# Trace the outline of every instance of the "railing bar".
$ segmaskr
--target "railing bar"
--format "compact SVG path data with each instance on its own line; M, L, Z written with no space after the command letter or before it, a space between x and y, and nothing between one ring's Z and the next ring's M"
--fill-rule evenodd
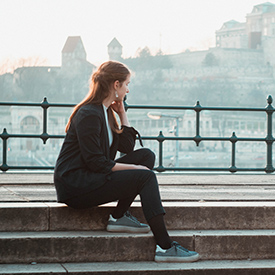
M163 167L165 170L170 171L178 170L179 171L226 171L230 172L230 168L225 168L205 167L197 167L199 168L193 167L185 167L181 168L169 167ZM237 168L237 171L265 171L265 168ZM156 166L154 169L157 168Z
M0 102L0 106L26 106L26 107L30 106L35 107L41 107L43 103L25 103L13 102L15 103L9 102ZM54 103L50 103L49 102L48 107L74 107L77 105L75 104L62 104Z
M41 135L23 134L8 134L8 137L11 138L41 138ZM208 141L214 141L212 140L219 141L230 141L230 137L201 137L201 140ZM164 137L164 140L180 140L193 141L194 139L194 137ZM264 138L247 138L243 137L245 138L238 138L238 141L261 141L259 142L266 141L266 139ZM142 136L140 137L144 140L157 140L157 136ZM63 138L66 136L64 135L48 135L49 138L57 138L55 139ZM1 133L0 135L1 137Z
M19 169L17 170L25 169L34 170L32 169L39 170L39 169L46 170L53 170L54 168L54 166L8 166L9 169Z
M11 138L41 138L41 135L24 134L8 134L8 137ZM56 138L56 139L60 138L64 138L66 136L64 135L48 135L49 138ZM1 137L1 133L0 135Z
M201 140L204 141L230 141L230 137L201 137ZM194 141L195 139L195 137L164 137L165 140L178 140L185 141L183 140L190 141ZM255 141L264 142L267 140L264 138L238 138L238 141ZM158 138L154 136L142 136L140 137L144 140L155 140Z
M157 109L184 110L194 110L195 112L195 107L191 106L165 106L145 105L127 105L127 109ZM201 111L205 110L222 111L248 111L255 112L253 111L261 112L261 111L265 112L267 110L264 108L250 108L242 107L244 108L236 107L201 107ZM32 103L12 102L0 102L0 106L32 106L41 107L43 103ZM48 107L73 107L77 105L73 103L71 104L70 104L48 103ZM274 109L273 112L275 111Z
M226 171L230 172L229 169L231 168L227 168L203 167L187 167L179 168L181 167L176 168L166 167L162 167L165 169L163 170L172 171L176 170L181 171ZM46 170L50 170L54 169L54 166L6 166L10 169L27 169L31 170L35 169L37 170L41 169ZM265 171L265 168L238 168L237 171ZM159 167L154 167L154 170L157 170L155 169Z
M154 106L146 105L148 106L138 105L127 105L127 109L159 109L182 110L194 110L195 112L195 107L183 106ZM260 111L265 112L265 108L250 108L226 107L201 107L201 111L205 110L220 111L248 111L255 112L253 111L262 112Z

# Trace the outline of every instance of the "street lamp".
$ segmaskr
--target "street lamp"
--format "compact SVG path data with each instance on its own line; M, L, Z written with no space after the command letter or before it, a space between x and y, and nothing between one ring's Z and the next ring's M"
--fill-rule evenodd
M173 132L176 137L180 136L179 135L179 121L181 117L174 115L163 114L160 112L150 112L146 115L150 118L155 120L159 120L162 117L168 117L176 119L176 125ZM175 161L175 166L178 167L179 165L179 155L178 157L179 149L179 142L180 141L176 140Z

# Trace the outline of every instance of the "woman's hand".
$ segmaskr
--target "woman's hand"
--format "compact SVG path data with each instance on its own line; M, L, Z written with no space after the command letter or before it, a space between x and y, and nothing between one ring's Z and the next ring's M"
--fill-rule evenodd
M113 110L117 113L120 119L121 123L121 125L127 126L130 127L130 124L128 119L127 116L124 106L124 102L122 101L115 101L110 105Z
M125 110L123 101L115 101L111 104L111 108L119 115L125 113Z
M111 170L114 172L114 171L129 170L151 170L145 166L141 165L128 164L120 163L116 163Z

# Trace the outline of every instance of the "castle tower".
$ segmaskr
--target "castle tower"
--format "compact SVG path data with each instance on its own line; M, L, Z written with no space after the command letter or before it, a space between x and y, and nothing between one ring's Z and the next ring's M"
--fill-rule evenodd
M62 50L62 69L71 67L75 66L75 63L78 63L79 60L86 61L86 53L82 40L80 36L69 36L67 39L65 44Z
M112 38L114 39L108 44L108 50L109 60L113 60L120 61L122 60L121 54L122 56L122 46L116 38Z

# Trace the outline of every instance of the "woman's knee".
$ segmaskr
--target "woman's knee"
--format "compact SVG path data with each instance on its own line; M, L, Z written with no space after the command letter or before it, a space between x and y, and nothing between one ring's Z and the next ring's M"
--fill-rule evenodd
M143 189L146 186L150 188L153 187L154 186L158 186L158 182L156 176L156 174L151 170L143 170ZM149 187L150 185L151 187Z
M143 165L147 166L149 169L153 169L155 162L155 153L151 150L148 148L140 148L142 149L137 149L143 154L143 158L144 162Z

